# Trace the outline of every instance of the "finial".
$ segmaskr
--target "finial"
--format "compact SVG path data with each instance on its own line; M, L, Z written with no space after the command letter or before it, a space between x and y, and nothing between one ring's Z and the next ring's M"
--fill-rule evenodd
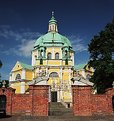
M52 16L54 16L54 11L52 11Z

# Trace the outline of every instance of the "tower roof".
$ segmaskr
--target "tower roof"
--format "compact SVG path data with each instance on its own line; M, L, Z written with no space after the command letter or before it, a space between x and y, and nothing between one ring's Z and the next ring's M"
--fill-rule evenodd
M57 23L57 22L54 16L54 12L52 10L52 16L50 20L49 19L49 24L55 23L56 25Z

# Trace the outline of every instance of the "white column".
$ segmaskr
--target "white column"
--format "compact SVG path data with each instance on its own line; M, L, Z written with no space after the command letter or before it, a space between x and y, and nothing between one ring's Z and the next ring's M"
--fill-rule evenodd
M46 67L46 76L48 76L48 67Z
M32 51L32 66L34 66L35 57L34 56Z
M12 75L11 81L15 81L15 77L13 72Z
M32 75L32 79L36 77L34 77L35 75L34 74L35 72L33 70Z
M72 53L72 57L73 67L74 65L74 53Z
M69 94L70 98L69 96L71 103L72 101L72 94L71 90L72 92L71 87L71 74L72 70L70 68L69 71L69 83L68 84Z
M62 66L60 69L60 83L61 89L60 87L60 92L59 97L60 95L60 100L63 98L62 93L62 89L63 91L62 86L62 82L63 82L62 78L63 80L62 75L63 77L62 72Z
M67 83L71 85L71 80L70 82L71 78L71 69L68 70L69 76L69 83Z
M25 77L26 73L25 75L26 72L24 68L22 71L22 79L23 79L27 78Z
M12 73L10 73L9 81L12 81Z
M21 94L25 93L25 82L21 82Z
M82 73L82 75L85 79L86 77L85 70L83 68Z
M62 51L60 47L60 59L62 59ZM62 60L60 60L60 64L62 67Z

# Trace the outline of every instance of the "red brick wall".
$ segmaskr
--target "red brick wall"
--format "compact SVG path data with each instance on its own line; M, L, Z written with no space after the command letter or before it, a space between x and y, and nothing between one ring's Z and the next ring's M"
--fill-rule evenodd
M29 87L29 94L16 94L14 93L14 89L10 88L0 88L0 95L6 95L7 99L6 113L11 115L12 114L18 114L16 113L21 114L27 115L40 116L48 116L48 92L49 86L45 85L34 85ZM3 91L4 90L6 91Z
M40 116L48 116L48 91L49 93L48 88L49 90L48 86L43 85L45 86L39 86L35 85L37 86L32 87L34 86L30 86L30 94L32 95L33 99L32 103L33 107L33 111L32 109L33 115L37 116L35 115Z
M12 113L12 98L15 91L15 89L9 88L0 88L0 95L6 95L6 100L7 98L6 103L6 111L8 115L11 115Z
M91 93L92 87L88 86L72 86L73 100L73 111L74 115L79 116L89 116L95 114L113 114L112 105L112 97L114 94L114 89L110 89L106 91L106 93L102 95L94 94Z
M31 116L32 112L32 96L28 94L15 94L12 98L12 113L14 114L18 113L25 114L29 112Z
M91 98L92 102L90 103L92 103L91 107L92 105L91 109L92 107L92 114L99 114L97 113L102 114L109 114L113 112L111 112L112 108L112 107L110 107L108 100L109 97L108 96L104 94L105 95L92 95L92 100ZM109 109L111 108L111 110Z
M85 86L86 87L80 86L74 86L72 87L73 89L73 111L74 115L79 116L86 116L91 115L91 87Z

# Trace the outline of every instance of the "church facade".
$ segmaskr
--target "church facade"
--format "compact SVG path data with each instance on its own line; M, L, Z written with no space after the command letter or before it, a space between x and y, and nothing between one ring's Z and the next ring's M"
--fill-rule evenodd
M31 65L25 64L21 62L18 61L13 68L10 74L10 86L16 89L16 93L27 93L27 91L29 86L27 85L34 85L32 84L39 85L50 85L50 90L49 94L50 98L49 97L50 101L55 102L63 102L68 103L72 102L71 85L74 83L70 80L73 78L74 58L74 52L71 44L69 39L66 37L60 34L59 35L58 29L57 22L53 14L52 12L52 16L50 20L49 19L48 32L37 39L34 45L34 47L32 51L32 63Z

